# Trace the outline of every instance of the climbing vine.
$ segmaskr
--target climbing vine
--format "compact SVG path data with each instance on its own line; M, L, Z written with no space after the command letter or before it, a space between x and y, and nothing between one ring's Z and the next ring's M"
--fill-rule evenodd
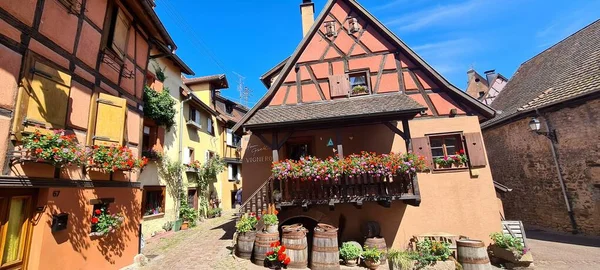
M176 113L175 106L176 102L171 96L168 88L164 88L160 93L147 86L144 86L144 115L154 120L157 125L161 126L165 126L168 131L175 123L175 117Z

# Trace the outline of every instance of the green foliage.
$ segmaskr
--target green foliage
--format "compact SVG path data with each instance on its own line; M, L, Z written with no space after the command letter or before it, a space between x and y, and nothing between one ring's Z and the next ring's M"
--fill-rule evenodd
M63 135L63 131L59 130L55 131L51 134L43 134L36 130L37 131L23 138L23 146L27 151L27 158L32 159L37 162L44 161L58 167L66 165L83 165L85 158L85 148L79 146L76 142L76 135Z
M153 65L156 77L160 82L164 82L165 81L167 77L164 72L166 70L166 66L162 68L160 66L158 63L154 62Z
M417 261L417 268L422 268L428 265L430 265L438 261L445 261L451 256L451 251L448 243L425 239L425 240L417 242L417 253L413 259Z
M524 246L521 240L512 236L508 234L504 234L500 232L497 232L490 234L490 237L493 241L496 246L506 249L510 251L514 254L516 258L521 258L523 254L525 254Z
M413 251L401 251L392 249L388 251L387 257L395 267L401 270L412 270L414 266L414 262L413 261L418 257L418 253L417 253Z
M209 209L207 213L208 217L215 217L219 216L222 212L222 209L220 208L211 208L213 209Z
M361 257L365 260L369 260L374 262L378 262L381 260L383 253L379 250L376 248L366 248L362 253Z
M119 214L110 214L106 206L104 206L99 209L95 210L91 219L93 231L101 235L104 235L110 232L114 232L116 228L120 227L120 226L124 220L123 216Z
M180 201L180 216L183 220L188 222L192 227L196 225L196 220L198 219L198 215L197 210L189 206L187 202L185 194L182 194Z
M359 85L352 87L352 94L354 95L358 94L367 93L367 89L366 86Z
M272 214L266 214L262 216L263 221L265 225L278 225L279 223L278 218L276 215Z
M236 224L236 228L237 232L242 233L253 231L258 221L255 216L250 216L246 214L241 217L240 218Z
M144 94L143 98L144 102L144 115L154 120L157 125L161 126L165 126L168 131L175 123L175 117L176 113L175 106L176 102L171 96L168 88L164 88L160 93L152 89L145 85L144 90Z
M168 231L172 230L174 223L171 221L167 221L167 222L163 224L162 228L166 231L168 232Z
M346 261L357 260L355 259L359 258L362 252L362 248L356 245L349 242L344 242L341 247L339 251L340 257Z

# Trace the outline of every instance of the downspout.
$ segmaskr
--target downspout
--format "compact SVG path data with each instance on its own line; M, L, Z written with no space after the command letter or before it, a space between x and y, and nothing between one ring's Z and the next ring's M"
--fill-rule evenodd
M567 209L571 224L573 230L572 231L573 235L578 233L578 229L576 221L574 215L571 202L567 193L566 186L564 182L564 179L562 175L562 170L558 159L556 146L557 140L556 136L549 134L554 132L550 122L547 117L541 114L537 108L535 113L543 118L549 133L548 133L551 144L551 151L554 162L556 169L558 178L561 188L564 199Z
M179 129L179 162L183 162L183 144L184 114L183 110L184 108L184 104L192 99L192 94L190 93L188 98L185 99L181 101L179 110L180 114ZM181 196L180 192L182 188L183 182L183 172L180 172L177 187L176 213L177 213L176 219L179 219L180 215L180 199L179 197Z

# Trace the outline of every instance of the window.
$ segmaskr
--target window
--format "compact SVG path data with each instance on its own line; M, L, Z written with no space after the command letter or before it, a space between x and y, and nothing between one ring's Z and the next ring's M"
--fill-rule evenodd
M94 218L96 218L95 221L93 221L92 220L91 231L93 233L98 232L97 223L98 220L97 220L101 214L97 214L96 210L104 211L108 211L109 207L109 204L107 203L97 203L93 205L92 218L94 220Z
M288 139L287 144L287 148L288 158L294 160L298 160L302 157L308 156L312 154L311 151L311 146L312 138L306 137L299 137L297 138L292 138Z
M125 122L127 110L126 101L125 99L102 93L95 93L92 100L96 101L91 103L90 118L90 129L88 132L88 144L92 145L123 145L125 128Z
M194 150L195 149L187 147L189 148L184 148L183 159L183 164L191 164L195 159L195 155Z
M31 230L33 222L31 215L32 211L32 197L28 195L22 197L19 191L12 191L9 189L0 190L0 194L0 210L0 214L0 248L4 248L0 255L0 265L9 267L6 269L22 269L26 261L27 255L30 245Z
M110 25L109 34L107 42L107 47L111 48L117 55L117 56L121 58L125 55L128 40L128 32L130 25L130 21L129 19L122 9L117 6L116 5L112 11L112 15Z
M151 148L150 142L151 132L151 127L147 126L144 126L143 129L143 142L142 140L143 145L142 146L143 150L147 150Z
M207 119L207 130L209 134L213 134L214 136L213 129L212 118L209 116Z
M466 162L462 161L460 156L464 156L464 151L462 139L460 134L448 134L450 135L434 136L429 137L431 153L435 168L440 169L457 168L466 167Z
M187 124L190 126L192 126L198 129L201 129L202 127L200 120L201 122L201 115L199 110L190 106L189 112L189 116Z
M143 216L147 216L160 214L164 214L165 192L165 186L144 186L143 203Z
M52 66L42 63L31 55L27 59L23 81L26 80L25 88L20 89L15 116L15 121L13 121L13 131L19 139L22 132L33 132L38 129L37 126L53 129L61 129L65 128L69 104L69 100L71 81L70 75ZM42 128L41 132L46 132Z
M228 165L228 180L231 181L236 181L241 180L241 177L240 172L241 174L240 165L238 164L231 163L229 164Z
M357 96L361 95L370 94L369 80L369 73L367 72L357 72L355 73L350 73L349 76L350 87L351 91L350 92L350 96Z
M215 153L211 151L207 150L205 153L205 162L207 162L207 161L215 156Z
M226 111L227 114L232 114L234 107L234 105L230 103L228 103L225 105Z

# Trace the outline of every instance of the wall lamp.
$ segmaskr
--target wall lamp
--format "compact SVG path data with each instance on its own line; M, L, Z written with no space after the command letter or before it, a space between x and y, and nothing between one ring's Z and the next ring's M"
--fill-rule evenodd
M535 117L534 117L530 120L529 125L530 129L538 134L543 135L550 139L552 141L556 143L558 142L556 134L555 129L553 129L546 131L541 131L541 122Z

